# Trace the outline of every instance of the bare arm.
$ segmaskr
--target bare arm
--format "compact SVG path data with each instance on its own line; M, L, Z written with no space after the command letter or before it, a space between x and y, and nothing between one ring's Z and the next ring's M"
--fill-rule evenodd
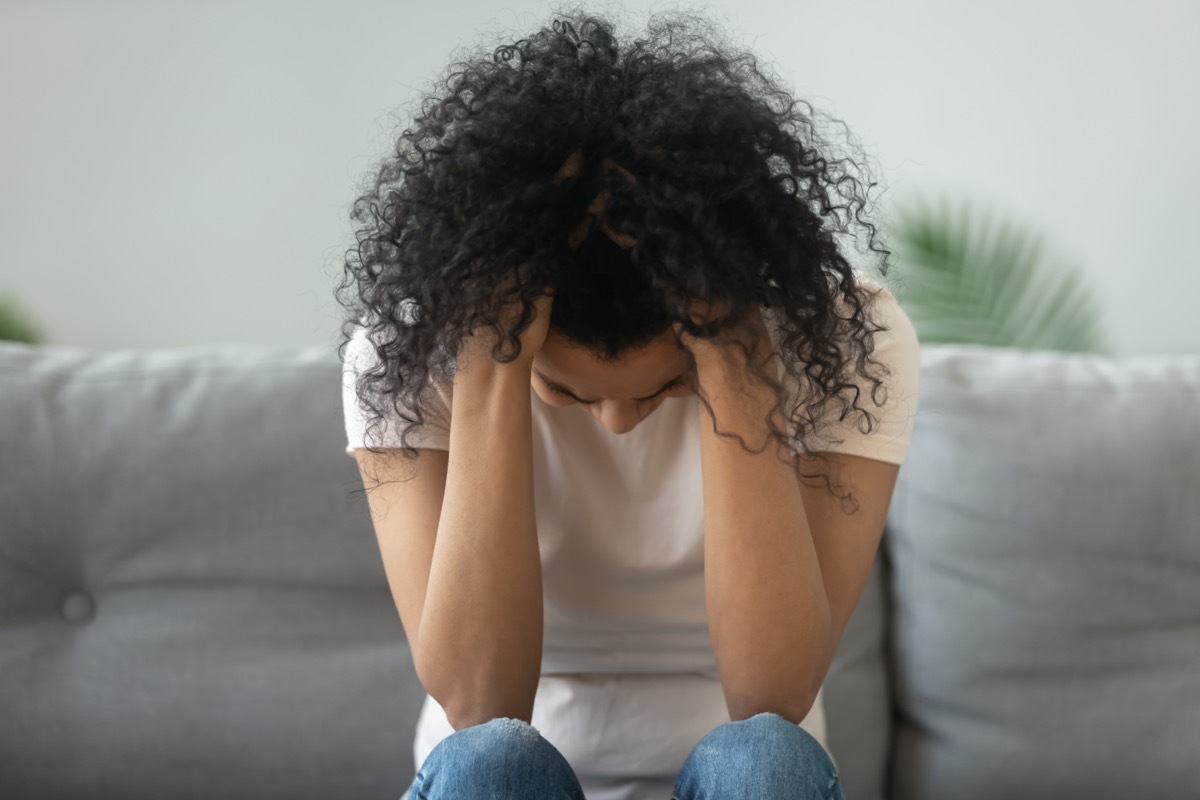
M792 467L778 456L777 443L769 439L766 421L776 402L771 388L747 381L744 358L698 341L692 347L697 367L697 378L711 404L720 430L741 435L750 449L763 449L759 454L748 453L736 439L723 439L713 432L713 416L700 404L700 446L704 508L706 602L712 643L729 712L735 721L769 710L797 723L808 714L828 666L831 633L830 608L799 485Z
M534 511L530 390L531 363L548 330L551 302L549 295L538 301L537 317L522 336L522 356L507 365L495 362L489 354L492 340L485 331L466 340L459 355L452 402L449 451L421 450L414 475L392 454L377 455L363 448L355 452L365 484L372 484L367 496L388 579L410 645L417 674L427 692L439 702L456 730L503 716L530 721L541 668L543 625L541 568Z
M825 588L796 477L791 467L777 457L774 440L760 455L748 454L739 442L720 438L712 431L712 419L701 405L700 444L703 477L706 599L712 643L731 718L740 720L768 710L798 723L808 714L828 665L830 614ZM764 443L767 402L757 406L728 391L709 395L721 430L738 432L754 450Z
M530 720L540 672L543 628L542 580L533 501L532 439L529 368L518 363L503 365L481 360L455 376L448 470L444 498L414 648L414 659L419 677L428 692L442 705L455 729L502 717Z

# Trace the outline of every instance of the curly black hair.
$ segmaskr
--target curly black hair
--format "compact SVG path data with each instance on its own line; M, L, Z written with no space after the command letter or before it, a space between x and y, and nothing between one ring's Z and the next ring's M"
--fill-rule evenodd
M338 301L347 309L340 354L358 328L368 329L379 366L360 375L355 389L376 431L388 416L411 425L401 442L405 456L417 455L407 438L431 410L423 391L431 379L451 381L459 345L479 326L491 326L499 336L492 358L509 363L520 353L519 337L533 318L533 304L548 286L554 291L551 326L561 335L609 360L648 343L679 323L689 334L717 339L757 309L777 319L784 366L803 390L790 398L773 374L752 366L756 378L773 386L794 433L770 421L771 435L792 452L805 452L828 401L840 402L840 417L860 413L865 433L878 421L862 406L852 370L871 381L875 403L882 404L884 366L870 359L878 327L864 313L872 294L856 280L844 246L853 241L859 254L876 255L885 274L891 257L867 215L871 181L864 156L845 125L792 96L748 54L731 45L712 23L690 11L651 15L647 35L622 46L609 19L576 8L556 11L550 24L516 42L484 45L446 69L353 206L357 246L348 251ZM631 248L618 247L609 236L590 236L575 250L567 240L595 198L607 189L610 230L637 240ZM697 327L687 312L694 299L721 311L708 325ZM835 150L823 121L840 130L858 161ZM513 324L501 323L501 310L513 302L523 311ZM565 180L560 172L573 156L577 167Z

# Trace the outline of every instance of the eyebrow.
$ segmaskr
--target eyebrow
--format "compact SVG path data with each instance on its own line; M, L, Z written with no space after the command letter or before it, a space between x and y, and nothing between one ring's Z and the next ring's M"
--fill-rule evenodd
M586 400L580 397L570 388L560 383L549 378L536 367L532 369L544 383L568 395L574 399L582 403L593 403L599 401L593 400ZM668 389L673 384L687 376L689 370L686 370L679 375L663 384L659 389L649 396L634 399L640 401L648 400L658 396Z

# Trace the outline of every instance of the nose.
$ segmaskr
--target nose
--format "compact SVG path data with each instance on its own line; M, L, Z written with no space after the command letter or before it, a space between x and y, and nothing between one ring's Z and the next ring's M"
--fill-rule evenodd
M626 403L598 403L599 409L593 413L612 434L622 434L634 429L644 417L639 403L633 402Z

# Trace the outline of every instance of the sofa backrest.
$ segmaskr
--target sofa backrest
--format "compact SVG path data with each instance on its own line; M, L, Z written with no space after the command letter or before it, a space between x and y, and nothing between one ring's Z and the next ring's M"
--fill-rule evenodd
M1200 797L1200 356L1109 357L960 346L923 348L921 403L911 449L894 498L884 550L889 567L890 652L895 708L889 787L890 800L998 800L1052 798Z
M399 796L412 778L412 729L422 697L388 587L353 460L344 454L339 361L324 350L232 346L116 352L0 344L0 798L178 797L269 798ZM1200 471L1200 357L1115 359L958 346L924 347L921 406L878 562L825 683L828 738L852 800L939 800L949 798L1200 796Z

